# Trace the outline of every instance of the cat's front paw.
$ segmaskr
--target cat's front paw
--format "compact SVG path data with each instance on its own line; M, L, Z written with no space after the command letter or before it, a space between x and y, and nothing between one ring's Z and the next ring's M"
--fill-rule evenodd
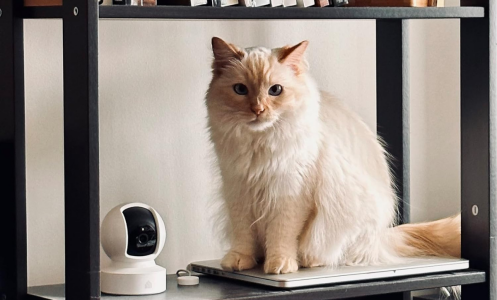
M296 259L282 256L275 256L266 258L264 265L264 272L268 274L282 274L296 272L298 269L298 263Z
M309 268L323 266L326 264L322 262L322 261L316 258L311 256L305 255L300 258L300 266L304 268Z
M251 269L257 265L257 263L254 257L233 251L229 251L224 257L221 262L221 266L224 270L229 271L240 271L244 270Z

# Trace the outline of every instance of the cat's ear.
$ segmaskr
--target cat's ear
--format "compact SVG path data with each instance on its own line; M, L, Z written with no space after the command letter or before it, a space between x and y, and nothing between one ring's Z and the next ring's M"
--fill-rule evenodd
M212 48L214 56L214 61L212 66L214 70L220 70L232 61L235 60L240 60L244 57L244 52L233 44L226 43L225 41L217 37L212 37Z
M308 41L302 41L302 42L292 47L284 47L279 50L278 57L279 62L285 65L290 66L294 70L297 75L305 71L306 67L305 58L305 51L309 43Z

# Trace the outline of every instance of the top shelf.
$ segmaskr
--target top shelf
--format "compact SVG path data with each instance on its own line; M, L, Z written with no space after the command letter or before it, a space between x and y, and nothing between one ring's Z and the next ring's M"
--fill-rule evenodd
M424 8L402 7L348 7L344 8L332 7L319 8L315 7L301 8L293 7L283 8L259 7L255 8L247 7L225 7L221 8L204 6L192 7L166 6L145 7L131 6L100 6L99 11L99 18L104 19L226 19L436 19L459 18L482 18L485 14L484 7L428 7ZM62 18L62 7L24 7L23 18Z

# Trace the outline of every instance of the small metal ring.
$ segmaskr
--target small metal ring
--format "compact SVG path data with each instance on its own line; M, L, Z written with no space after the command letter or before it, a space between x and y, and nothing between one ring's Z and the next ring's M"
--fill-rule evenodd
M77 16L79 12L79 11L78 7L74 7L73 12L75 16Z
M176 274L178 277L185 276L191 276L191 272L185 269L181 269L177 271ZM185 275L180 275L184 273L186 273L189 275L183 274Z

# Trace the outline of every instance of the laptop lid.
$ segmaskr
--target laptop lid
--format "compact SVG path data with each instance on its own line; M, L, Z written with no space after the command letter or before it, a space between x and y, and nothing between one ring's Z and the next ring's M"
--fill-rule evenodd
M420 258L406 258L405 262L400 264L396 264L373 266L344 266L337 269L326 267L302 268L295 273L272 275L263 273L263 266L259 265L254 269L237 272L235 271L224 271L220 265L220 260L214 260L202 261L191 263L189 267L191 271L260 284L273 287L288 288L292 288L358 281L388 278L431 273L460 270L469 268L469 261L464 259L451 258L425 257Z

